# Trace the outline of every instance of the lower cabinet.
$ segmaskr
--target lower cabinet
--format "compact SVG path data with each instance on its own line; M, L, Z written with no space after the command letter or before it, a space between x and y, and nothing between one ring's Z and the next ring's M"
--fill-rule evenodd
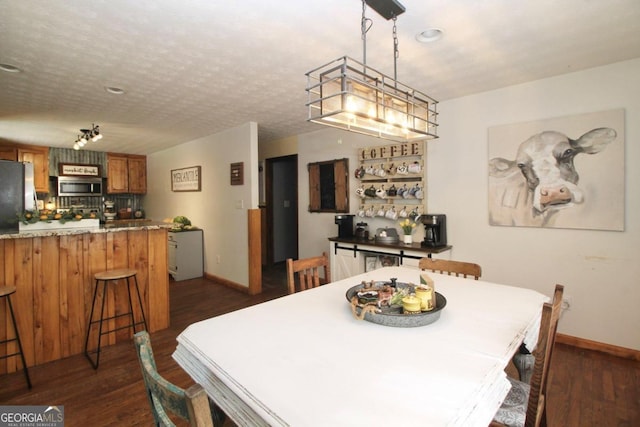
M201 277L203 276L203 235L202 230L190 230L192 231L168 232L168 270L175 281L179 281L184 280Z

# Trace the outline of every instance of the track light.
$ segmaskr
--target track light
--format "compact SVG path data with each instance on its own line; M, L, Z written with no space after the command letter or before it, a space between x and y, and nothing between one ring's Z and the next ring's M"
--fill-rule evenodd
M77 150L84 147L89 141L96 142L100 140L103 136L100 132L99 125L92 124L92 129L79 129L83 134L79 135L73 146L74 149Z

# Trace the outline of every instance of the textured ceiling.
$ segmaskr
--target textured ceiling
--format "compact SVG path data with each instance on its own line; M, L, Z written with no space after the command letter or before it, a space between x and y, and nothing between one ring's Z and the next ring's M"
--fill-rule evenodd
M362 8L360 0L247 0L234 2L211 0L0 0L0 63L11 64L23 70L20 74L0 71L0 138L40 145L71 147L80 130L99 123L105 138L91 145L92 150L147 154L252 121L258 122L260 143L321 128L306 122L305 72L346 54L361 61L360 17ZM640 57L640 0L401 0L408 11L398 18L399 50L398 79L441 101L533 80ZM387 74L393 75L391 24L369 9L367 15L374 21L367 40L367 64ZM418 44L414 35L431 26L443 29L444 39L432 44ZM127 94L116 96L105 91L106 86L123 88ZM440 116L440 122L456 119Z

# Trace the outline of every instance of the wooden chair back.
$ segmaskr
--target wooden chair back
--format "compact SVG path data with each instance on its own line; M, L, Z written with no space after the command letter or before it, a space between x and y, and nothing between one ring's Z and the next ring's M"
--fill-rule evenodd
M453 274L467 278L467 276L473 276L477 281L481 275L481 266L477 264L473 263L458 261L439 259L434 259L425 257L419 260L419 268L423 270L431 270L431 271L449 275Z
M151 346L149 334L145 331L140 331L133 336L149 401L156 426L175 426L168 413L170 413L188 422L190 427L213 427L213 420L208 398L202 386L196 384L185 390L167 381L158 373Z
M331 282L329 262L327 254L324 251L321 256L314 257L296 260L291 259L287 259L287 267L288 289L289 294L319 286L321 284ZM322 267L324 274L324 279L321 279L319 272ZM299 289L296 289L296 282L295 278L297 272Z
M530 385L530 391L525 422L525 427L537 427L541 425L546 425L546 394L549 372L549 367L555 343L557 328L561 310L564 286L557 284L554 291L554 296L551 303L545 303L543 306L539 337L536 348L533 352L535 359L535 363Z

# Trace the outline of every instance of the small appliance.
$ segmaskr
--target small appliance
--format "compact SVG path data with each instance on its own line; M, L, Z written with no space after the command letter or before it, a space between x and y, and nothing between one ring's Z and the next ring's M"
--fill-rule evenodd
M420 218L424 226L424 239L420 246L424 247L441 247L447 245L446 224L446 215L442 214L423 214Z
M354 237L353 219L355 215L335 215L335 224L338 224L338 237L343 238L350 238Z
M369 237L368 224L363 222L360 222L356 224L356 226L355 237L361 240L368 240Z
M98 177L75 177L61 176L58 178L57 191L57 195L62 197L67 196L102 196L102 179Z

